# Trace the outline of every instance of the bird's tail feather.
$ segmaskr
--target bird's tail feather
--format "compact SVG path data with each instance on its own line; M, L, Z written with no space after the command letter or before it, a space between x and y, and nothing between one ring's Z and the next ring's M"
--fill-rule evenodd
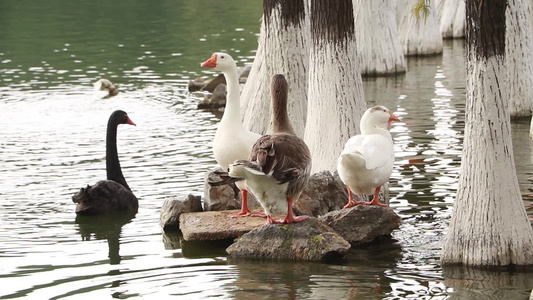
M228 172L218 170L213 173L219 176L221 180L219 181L213 181L209 180L208 183L211 186L220 186L229 184L243 180L245 179L243 178L235 177L231 177L228 173Z

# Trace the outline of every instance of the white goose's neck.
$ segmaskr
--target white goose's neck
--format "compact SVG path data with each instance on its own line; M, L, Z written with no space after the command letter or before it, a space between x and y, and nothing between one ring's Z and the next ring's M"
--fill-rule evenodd
M241 124L240 118L240 91L239 84L238 71L236 67L229 70L223 72L226 79L227 88L226 103L225 109L221 121L225 123L229 122Z

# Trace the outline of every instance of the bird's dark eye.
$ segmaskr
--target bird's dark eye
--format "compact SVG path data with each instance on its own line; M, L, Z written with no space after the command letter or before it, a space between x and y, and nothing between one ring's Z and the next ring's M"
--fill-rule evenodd
M224 59L226 57L222 55L221 58L222 59Z

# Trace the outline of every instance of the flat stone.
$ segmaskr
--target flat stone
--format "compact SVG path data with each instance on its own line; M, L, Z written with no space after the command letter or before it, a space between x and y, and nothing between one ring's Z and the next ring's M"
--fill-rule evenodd
M302 222L287 224L278 224L266 225L245 234L240 238L225 251L232 257L281 259L318 261L333 258L345 257L351 245L329 227L315 218L311 218Z
M256 217L245 217L231 218L230 215L238 212L240 210L228 210L226 211L211 211L191 213L184 213L180 215L180 227L183 235L183 239L187 241L195 240L197 241L216 240L235 239L252 230L263 226L266 222L266 218Z
M377 237L391 234L393 230L399 228L402 219L389 207L383 207L371 205L356 205L354 207L331 212L318 218L323 222L329 226L347 241L353 244L364 243L373 241Z
M178 230L180 229L179 224L179 218L182 213L191 212L201 212L202 210L201 197L188 194L190 195L166 199L165 200L162 206L160 216L160 225L165 231Z

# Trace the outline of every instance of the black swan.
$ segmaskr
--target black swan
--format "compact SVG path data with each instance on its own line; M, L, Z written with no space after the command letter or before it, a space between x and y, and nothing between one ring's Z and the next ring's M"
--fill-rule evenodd
M96 184L82 188L72 198L73 202L77 204L75 212L79 215L98 215L121 211L136 211L138 208L138 200L132 192L123 176L118 158L116 140L118 124L126 124L135 125L124 111L118 110L112 113L109 119L107 127L106 146L106 166L107 180L98 181Z

